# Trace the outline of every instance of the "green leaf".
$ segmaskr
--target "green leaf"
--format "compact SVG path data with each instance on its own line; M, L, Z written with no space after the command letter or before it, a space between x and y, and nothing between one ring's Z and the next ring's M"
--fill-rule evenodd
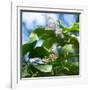
M32 51L32 50L35 46L37 41L32 42L34 43L27 43L23 45L22 46L22 52L23 56L28 52Z
M44 34L45 30L45 28L43 27L39 27L37 28L33 31L33 32L37 34L39 38Z
M34 65L35 68L42 72L51 72L52 70L52 65Z
M58 27L64 29L64 27L61 23L60 20L57 20L58 24L56 25L60 26Z
M29 42L31 43L37 40L39 40L39 39L36 33L32 32L29 37L30 38Z
M44 28L39 28L41 27L37 28L33 31L36 35L37 33L37 36L40 38L38 39L42 39L45 40L49 38L54 37L56 36L54 30L47 30Z
M70 38L70 43L75 44L75 43L79 44L79 37L72 34Z
M49 56L51 53L51 51L44 47L37 47L33 49L32 50L30 53L30 58L38 57L43 58L46 56Z
M61 65L61 72L65 74L63 75L78 75L79 73L79 63L78 65L79 62L74 63L76 62L70 62L66 61L68 62L62 62Z
M21 67L22 71L21 74L22 72L22 77L26 77L31 75L30 74L28 71L28 66L26 65Z
M79 27L80 29L79 24L80 23L74 23L72 27L71 26L71 31L74 30L75 30L79 31Z
M74 51L73 45L71 44L66 44L63 48L65 53L73 53Z
M79 31L80 30L79 23L75 23L70 27L64 27L64 31L67 32L75 31Z
M79 52L79 44L80 40L79 42L79 37L78 37L74 35L72 35L70 39L70 43L73 44L75 49L78 54Z
M43 46L44 46L49 49L50 49L55 42L55 38L51 38L53 37L47 39L43 42Z
M79 27L80 29L79 24L78 22L73 24L71 27L66 27L61 24L60 20L57 20L59 28L61 28L65 31L69 31L67 32L74 31L79 31Z

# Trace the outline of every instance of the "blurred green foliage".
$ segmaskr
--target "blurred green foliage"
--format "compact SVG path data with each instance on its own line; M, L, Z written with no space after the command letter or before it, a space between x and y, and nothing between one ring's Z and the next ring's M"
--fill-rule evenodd
M34 30L33 31L30 35L30 39L27 44L22 45L22 55L23 59L21 65L21 76L22 78L29 77L41 77L56 76L60 76L75 75L79 75L79 44L79 35L75 34L78 33L79 33L79 23L75 23L70 27L65 27L61 24L59 20L57 21L57 25L59 28L59 33L60 34L56 33L57 29L56 30L48 29L45 27L38 27ZM37 64L39 63L34 64L29 61L30 60L25 60L24 56L28 53L29 53L28 58L34 58L36 57L41 58L42 62L44 58L44 64ZM42 40L44 41L41 47L37 47L35 48L36 43L38 40ZM52 51L52 47L55 43L57 44L56 47L58 54ZM53 53L56 54L57 58L54 60L53 60L54 58L51 59L49 58ZM45 60L50 60L47 62L45 62Z

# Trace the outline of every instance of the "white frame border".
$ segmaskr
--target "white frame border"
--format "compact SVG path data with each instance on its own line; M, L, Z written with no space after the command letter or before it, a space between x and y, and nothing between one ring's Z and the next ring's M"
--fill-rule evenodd
M55 4L49 5L42 4L41 6L41 4L37 5L39 4L34 4L17 2L14 2L12 3L11 4L11 32L12 30L11 35L11 39L12 37L11 43L12 47L11 52L12 53L11 58L11 74L12 72L11 79L11 86L12 88L25 87L39 87L54 86L65 85L69 85L73 84L74 85L83 84L87 83L87 61L84 60L87 60L87 45L86 47L87 43L87 31L84 31L88 28L86 28L86 24L85 21L86 23L87 10L85 6L80 7L76 5L77 6L73 6L61 5L60 6ZM51 77L43 79L41 78L38 79L36 78L26 80L28 79L20 79L20 52L19 54L20 50L20 15L19 13L21 9L32 10L39 10L46 11L44 10L49 11L47 10L51 11L72 12L79 12L81 13L80 20L80 29L81 27L80 36L80 65L81 63L80 68L80 75L78 76L72 76L74 77L70 76L60 76L60 78Z

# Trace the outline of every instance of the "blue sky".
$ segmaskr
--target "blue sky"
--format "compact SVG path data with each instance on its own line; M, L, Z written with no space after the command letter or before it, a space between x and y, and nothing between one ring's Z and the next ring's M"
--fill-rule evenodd
M41 26L47 26L47 24L52 22L52 20L48 20L48 17L54 18L52 19L55 20L59 19L61 21L62 25L69 27L75 22L76 22L77 18L79 14L75 14L74 12L74 14L66 13L59 13L61 14L57 13L56 14L54 13L44 13L30 12L23 12L22 15L22 44L26 43L29 39L30 32L32 32L36 27ZM40 42L41 44L41 41Z

